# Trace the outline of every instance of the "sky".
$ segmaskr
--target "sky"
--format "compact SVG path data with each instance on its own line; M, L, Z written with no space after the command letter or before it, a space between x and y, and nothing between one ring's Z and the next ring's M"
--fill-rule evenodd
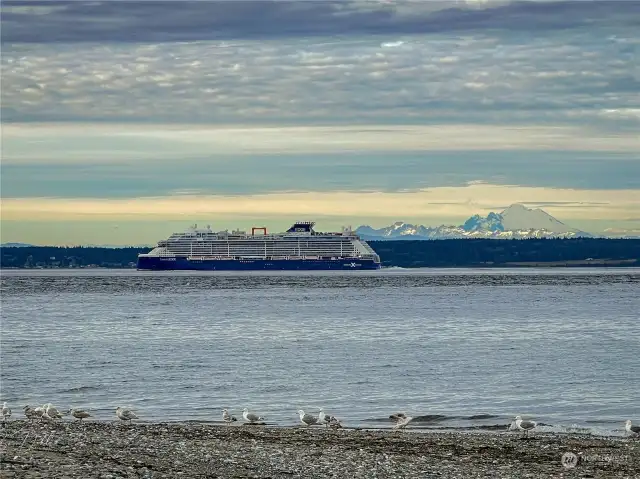
M1 9L1 241L40 244L152 244L196 222L218 230L264 226L281 231L297 220L316 220L318 230L338 230L342 225L383 227L399 220L426 225L461 224L471 215L500 211L514 202L541 208L572 227L596 233L640 232L640 1L465 0L396 2L383 0L289 1L3 1Z

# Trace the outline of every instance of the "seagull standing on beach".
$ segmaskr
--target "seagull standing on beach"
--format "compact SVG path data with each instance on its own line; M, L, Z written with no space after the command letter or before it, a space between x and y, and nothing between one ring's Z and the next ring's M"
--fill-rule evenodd
M119 407L117 407L116 412L116 416L123 421L130 421L133 419L138 419L138 416L134 414L131 410L125 408Z
M34 413L39 417L43 419L46 414L45 408L41 406L39 406L34 409Z
M43 406L43 407L47 416L49 416L49 418L54 419L62 418L64 416L51 404L53 403L48 403Z
M37 410L37 408L33 408L29 405L25 405L23 408L24 414L27 419L35 419L36 417L40 417L41 415Z
M515 424L518 429L523 431L523 435L527 437L530 430L533 430L537 425L536 421L524 420L519 415L515 417Z
M222 418L225 423L229 423L235 421L237 421L236 417L230 414L227 409L223 409L222 412Z
M260 421L264 421L264 418L257 415L249 412L248 408L244 408L243 413L243 417L246 421L250 423L254 423Z
M1 412L2 412L2 417L3 421L7 420L11 415L12 414L11 409L7 406L7 402L5 401L3 404Z
M334 416L330 416L329 422L327 423L327 427L334 429L342 428L343 427L340 420Z
M318 424L318 418L310 414L307 414L301 409L297 411L299 415L301 423L305 425L305 426L309 426Z
M334 416L329 415L324 412L323 408L319 408L318 421L319 424L323 424L327 427L334 428L341 428L342 426L339 420Z
M81 422L84 418L92 417L89 413L82 409L69 409L68 414L69 414L75 418L80 419Z
M632 425L632 421L631 420L627 420L625 424L625 430L629 433L630 433L632 437L640 437L640 426Z
M400 412L401 413L396 413L389 416L395 423L392 429L404 429L413 419L414 417L408 416L404 413Z

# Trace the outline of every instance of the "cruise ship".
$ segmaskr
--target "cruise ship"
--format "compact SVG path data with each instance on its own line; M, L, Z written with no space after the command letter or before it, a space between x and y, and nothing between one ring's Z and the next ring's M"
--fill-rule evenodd
M348 227L337 233L323 233L314 231L315 222L301 221L295 223L284 233L268 234L266 227L253 227L250 234L244 231L227 231L213 232L210 227L200 228L194 225L183 232L172 234L168 239L159 241L156 247L147 253L138 255L137 270L205 270L209 271L298 270L371 270L380 268L380 258L370 246Z

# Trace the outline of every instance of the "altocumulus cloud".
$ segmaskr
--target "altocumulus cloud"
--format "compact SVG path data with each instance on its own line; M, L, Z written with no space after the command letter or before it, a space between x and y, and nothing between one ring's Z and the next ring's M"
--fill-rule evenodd
M637 2L377 2L367 1L301 2L4 2L2 19L3 67L2 105L3 121L128 121L234 123L434 123L468 121L480 123L586 123L615 131L631 130L640 125L638 46L637 26L639 7Z

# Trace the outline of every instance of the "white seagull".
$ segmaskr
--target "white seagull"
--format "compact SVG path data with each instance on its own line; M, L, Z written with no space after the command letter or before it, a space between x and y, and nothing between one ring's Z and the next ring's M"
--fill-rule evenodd
M80 419L80 421L85 418L92 417L89 413L82 409L69 409L68 414L69 414L75 418Z
M299 415L301 423L305 425L305 426L309 426L318 424L318 418L313 415L304 413L304 410L301 409L297 411Z
M323 424L327 427L334 428L341 428L342 426L340 421L334 416L329 415L324 412L323 408L319 408L318 421L319 424Z
M56 419L61 418L64 416L51 404L53 403L48 403L43 406L43 407L47 416L48 416L52 419Z
M264 421L264 418L257 415L249 412L248 408L244 408L243 413L243 417L246 421L250 423L254 423L258 421Z
M395 423L392 429L404 429L413 419L414 417L408 416L404 413L400 412L401 413L396 413L389 416Z
M138 419L138 416L134 414L131 410L125 408L119 407L117 407L116 412L116 416L120 419L124 421L130 421L133 419Z
M523 431L523 435L527 437L530 430L533 430L537 425L538 424L534 421L527 420L523 420L520 415L519 415L515 417L515 425L518 429Z
M3 404L1 412L3 421L7 420L11 415L12 414L11 409L7 406L7 402L5 401Z
M44 418L45 414L46 416L46 411L44 407L40 406L39 406L34 409L34 413L39 417Z
M236 417L230 414L227 409L223 409L222 412L222 418L224 422L229 423L235 421L237 421Z
M631 420L627 420L625 424L625 430L629 433L634 437L640 437L640 426L636 426L632 425L632 421Z

